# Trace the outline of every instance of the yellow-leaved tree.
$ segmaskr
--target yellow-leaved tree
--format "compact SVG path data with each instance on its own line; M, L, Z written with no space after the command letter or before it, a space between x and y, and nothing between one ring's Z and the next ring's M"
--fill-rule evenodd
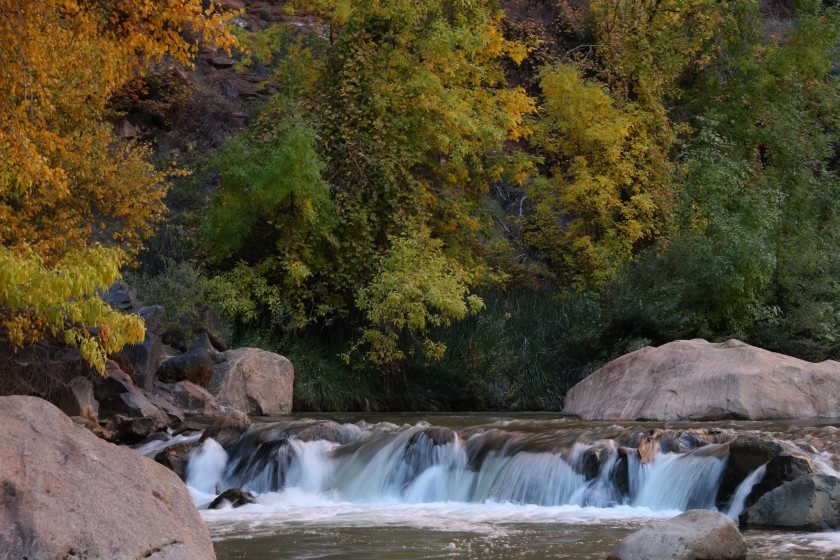
M205 9L200 0L153 1L149 0L0 0L0 332L14 349L50 333L79 348L84 358L101 372L107 354L143 338L143 325L139 317L123 316L106 306L95 293L119 277L118 267L131 259L163 210L164 176L149 163L147 147L120 140L113 134L107 102L115 90L140 73L149 63L166 55L189 65L201 40L228 49L235 41L225 27L225 17L212 6Z

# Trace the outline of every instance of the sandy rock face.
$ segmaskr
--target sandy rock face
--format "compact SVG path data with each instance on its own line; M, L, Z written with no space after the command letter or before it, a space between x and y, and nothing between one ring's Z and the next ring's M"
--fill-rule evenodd
M735 523L725 515L707 510L690 510L671 519L655 522L621 540L606 559L611 560L745 560L747 553L747 546Z
M208 389L221 405L242 411L252 415L282 415L289 414L292 408L294 369L290 361L283 356L255 348L241 348L221 353L222 361L216 365Z
M812 363L768 351L734 340L723 343L712 343L699 339L685 341L677 341L654 348L647 347L621 357L607 364L573 387L566 396L564 413L587 419L640 419L674 421L678 420L761 419L840 417L840 363L832 361Z
M208 530L193 504L185 486L174 473L133 451L104 442L74 423L54 406L37 397L0 397L0 423L3 427L3 436L0 440L0 550L10 558L136 559L169 560L215 559Z

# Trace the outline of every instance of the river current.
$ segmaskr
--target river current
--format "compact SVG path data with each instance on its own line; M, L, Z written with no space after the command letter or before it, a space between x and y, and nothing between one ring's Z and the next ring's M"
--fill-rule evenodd
M265 419L253 425L236 444L225 449L209 438L191 455L186 483L212 534L219 559L369 559L604 558L618 540L654 519L671 517L689 508L715 509L736 519L753 484L762 478L762 466L724 494L721 485L727 458L727 443L733 435L756 433L795 443L824 472L837 475L835 457L840 455L840 432L834 422L731 422L679 424L624 422L587 422L544 414L488 415L369 415ZM840 532L798 533L744 531L752 558L799 559L840 558ZM255 493L258 502L237 508L205 509L219 492L233 486ZM636 451L654 429L666 429L670 435L657 443L658 451L644 461ZM153 455L164 443L140 451Z

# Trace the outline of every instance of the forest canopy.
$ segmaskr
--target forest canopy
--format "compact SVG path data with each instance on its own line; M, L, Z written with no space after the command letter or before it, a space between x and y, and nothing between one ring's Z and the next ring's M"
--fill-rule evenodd
M594 0L588 3L563 0L280 0L262 3L130 2L0 0L0 155L0 304L5 335L15 346L57 332L99 367L114 349L143 335L139 321L113 313L92 294L134 261L140 268L131 277L147 301L189 314L208 302L220 311L235 340L284 352L301 365L296 407L359 408L367 395L381 395L383 406L557 407L566 388L600 363L641 346L697 336L720 341L731 337L814 361L840 355L840 255L837 251L840 153L840 9L829 1ZM172 172L169 154L149 124L145 143L115 138L113 120L132 108L124 91L162 60L190 65L200 42L232 54L182 78L164 73L155 108L186 104L173 91L206 92L223 79L226 113L241 115L243 126L188 156L189 177ZM167 123L185 144L198 142L189 124Z

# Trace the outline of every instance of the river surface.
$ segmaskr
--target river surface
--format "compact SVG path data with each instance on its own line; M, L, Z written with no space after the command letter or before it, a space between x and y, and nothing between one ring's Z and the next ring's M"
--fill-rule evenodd
M257 504L201 512L210 529L219 560L330 559L431 559L550 558L603 559L619 540L654 519L668 518L693 507L712 508L736 518L753 482L745 480L723 504L717 494L727 456L725 444L715 443L737 433L758 432L794 442L810 454L821 471L835 475L840 448L840 421L676 423L588 422L546 414L382 415L317 415L261 420L228 452L209 439L194 453L186 480L197 506L204 509L221 489L241 486L257 495ZM745 531L751 558L792 559L840 558L840 533L796 533ZM659 452L648 465L622 450L639 446L640 438L654 428L678 430L704 429L716 441L692 447L690 434L668 444L687 447L679 453Z

